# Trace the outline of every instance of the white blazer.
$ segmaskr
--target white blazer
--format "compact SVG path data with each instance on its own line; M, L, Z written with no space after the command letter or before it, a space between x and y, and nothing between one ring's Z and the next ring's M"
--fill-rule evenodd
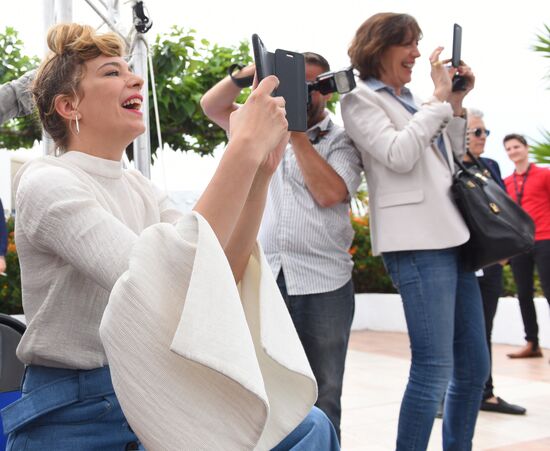
M466 122L464 118L453 117L451 105L438 101L435 97L424 103L414 115L408 111L387 91L373 91L363 82L359 82L356 89L342 98L342 114L346 131L361 153L368 185L371 235L374 254L393 251L433 249L442 249L461 245L469 239L469 232L451 197L450 189L454 164L451 149L460 159L465 151ZM437 136L442 132L448 156L445 160L436 143Z

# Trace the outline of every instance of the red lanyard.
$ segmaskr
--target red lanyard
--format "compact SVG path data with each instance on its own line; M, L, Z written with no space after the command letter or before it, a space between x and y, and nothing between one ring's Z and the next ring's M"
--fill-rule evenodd
M531 164L529 164L527 169L525 173L523 174L523 178L520 190L518 190L518 187L516 177L516 172L514 172L513 176L514 186L517 202L521 207L521 205L524 193L525 186L528 175L529 172L531 168Z

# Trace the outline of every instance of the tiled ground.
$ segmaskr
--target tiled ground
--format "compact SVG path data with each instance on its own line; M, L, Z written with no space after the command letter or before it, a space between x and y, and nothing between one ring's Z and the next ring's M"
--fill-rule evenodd
M352 335L348 354L343 396L342 437L342 451L390 451L395 449L395 439L400 402L407 379L410 353L407 335L402 333L355 331ZM527 416L514 416L480 411L474 439L474 451L550 451L550 350L545 350L545 358L510 360L505 354L518 348L504 345L493 345L493 376L496 394L508 401L527 407ZM430 451L441 450L441 420L436 420L429 446Z

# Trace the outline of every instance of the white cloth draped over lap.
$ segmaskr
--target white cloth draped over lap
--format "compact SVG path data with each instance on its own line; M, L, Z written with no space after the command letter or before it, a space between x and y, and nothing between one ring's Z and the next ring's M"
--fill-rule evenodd
M114 387L129 423L147 450L266 450L275 446L305 418L317 398L317 387L305 354L261 248L255 248L238 290L225 254L207 221L195 212L183 218L176 225L156 224L141 233L132 251L128 270L116 282L102 320L100 334L108 358Z

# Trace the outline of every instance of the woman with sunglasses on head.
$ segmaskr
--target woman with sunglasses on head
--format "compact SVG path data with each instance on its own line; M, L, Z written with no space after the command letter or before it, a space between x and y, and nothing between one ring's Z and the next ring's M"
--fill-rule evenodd
M488 359L479 289L474 273L462 271L459 246L468 240L469 232L451 197L450 191L454 166L452 152L460 159L465 150L466 122L462 100L474 85L474 77L469 67L462 63L457 72L466 79L466 90L453 92L451 78L457 70L447 68L440 59L443 47L436 48L429 57L434 93L426 102L418 102L406 86L411 80L412 70L419 56L418 42L423 34L415 19L407 14L379 13L366 20L358 29L348 51L352 64L359 72L360 81L356 89L342 98L342 113L346 131L361 152L369 190L369 206L373 253L382 255L389 273L402 298L411 345L412 359L407 387L402 401L397 436L397 450L423 450L427 448L438 405L447 389L443 428L443 449L448 450L470 450L484 385L488 372Z
M183 439L176 447L166 441L165 431L140 429L149 438L150 449L172 449L198 442L208 449L212 437L249 443L235 448L252 448L265 425L243 412L246 400L231 398L229 390L236 382L228 379L228 392L213 391L212 378L197 382L240 415L236 421L243 429L224 431L229 412L211 412L205 400L185 417L188 399L175 399L165 389L169 375L178 378L170 365L179 358L168 344L161 349L155 339L175 333L166 331L168 320L181 313L182 301L197 300L203 323L186 325L198 333L224 325L216 311L200 311L201 300L189 291L184 299L176 299L181 311L164 311L164 320L154 324L143 322L126 329L124 323L113 321L113 302L124 311L134 306L133 301L145 297L136 291L126 305L121 293L129 280L136 287L151 289L152 305L165 306L164 299L154 299L162 288L155 280L167 278L174 291L197 279L202 292L211 293L210 284L230 287L217 301L224 310L232 292L238 297L237 284L247 273L270 180L288 140L283 98L270 95L279 83L275 77L268 77L259 84L242 108L231 116L231 138L217 170L191 215L179 213L139 172L122 168L121 159L126 147L145 130L141 112L143 80L131 71L124 57L124 43L113 33L97 34L92 27L75 24L61 24L50 29L47 40L51 53L37 72L33 92L43 126L57 144L59 156L42 157L26 164L16 176L16 238L21 268L23 303L28 326L16 353L26 366L21 399L2 411L4 430L9 433L7 450L111 450L140 449L140 430L133 431L124 415L137 408L122 411L107 360L115 355L119 373L129 377L118 381L117 389L139 389L137 416L160 422L183 431L193 440L200 430L209 430L194 442ZM269 440L280 449L338 449L336 435L325 415L306 406L303 416L294 411L282 411L296 420L291 429L285 421L271 426ZM294 370L308 364L296 338L285 351L298 357ZM213 364L213 373L226 375L231 362L220 361ZM206 345L220 348L230 337L214 337L215 341ZM165 406L180 407L181 416L166 414ZM170 360L166 367L156 367L158 354ZM134 270L143 270L141 280L130 279ZM147 359L135 350L140 346L148 352ZM201 254L207 260L201 267L196 261ZM158 236L154 250L145 246ZM237 368L245 381L250 372ZM202 361L191 364L203 368L210 363ZM259 400L261 411L267 415L264 400ZM170 258L178 267L169 267L164 261ZM153 337L150 343L142 343L143 336ZM272 406L276 418L282 410ZM209 419L199 420L198 410ZM151 399L150 393L163 395ZM282 320L291 326L290 317Z

